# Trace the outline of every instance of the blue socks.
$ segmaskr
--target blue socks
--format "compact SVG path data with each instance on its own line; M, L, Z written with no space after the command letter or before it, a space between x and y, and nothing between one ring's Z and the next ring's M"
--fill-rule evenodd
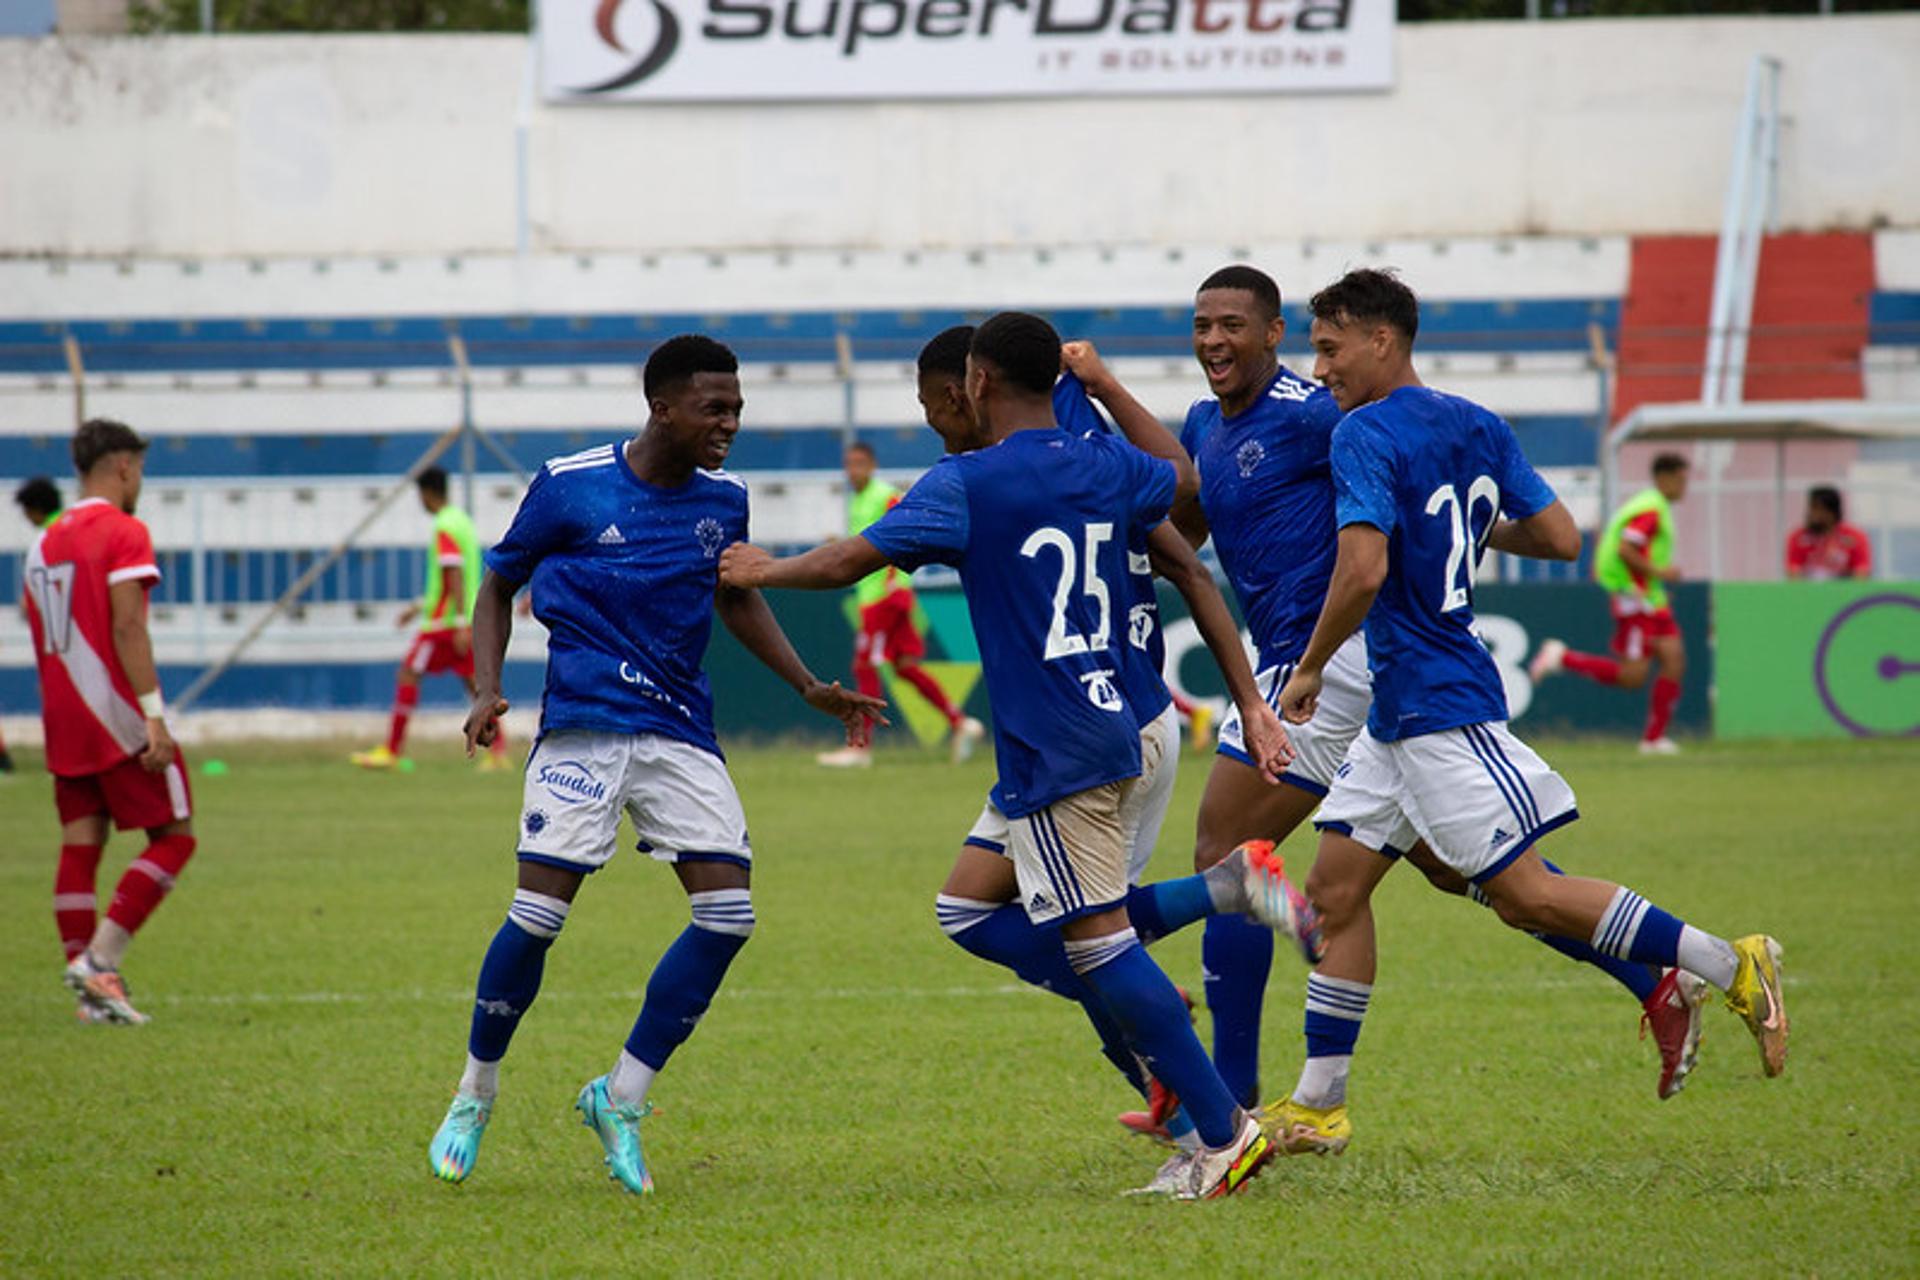
M1291 1096L1298 1103L1318 1110L1344 1104L1352 1056L1370 1002L1371 984L1314 974L1309 976L1305 1008L1305 1031L1307 1054L1298 1083Z
M1224 1146L1235 1138L1235 1100L1208 1059L1194 1033L1183 1001L1172 983L1139 945L1132 929L1101 938L1066 942L1065 949L1077 971L1103 1004L1155 1077L1178 1095L1202 1142L1213 1147Z
M1191 876L1134 887L1126 898L1126 910L1141 944L1149 945L1196 921L1214 916L1216 910L1206 878L1201 873Z
M1206 1003L1214 1019L1214 1061L1221 1079L1242 1106L1258 1106L1258 1068L1261 1019L1266 985L1272 962L1274 935L1270 929L1238 915L1215 915L1207 920L1202 950Z
M657 963L649 979L643 1007L626 1042L626 1051L655 1072L662 1068L675 1049L689 1037L709 1005L734 957L744 946L755 924L748 889L730 889L688 895L694 918Z
M541 983L545 957L566 918L570 905L565 901L523 889L517 891L507 917L495 935L484 958L476 986L476 1001L470 1027L469 1056L483 1062L496 1062L504 1056L521 1019L535 999Z
M1577 962L1589 964L1603 971L1629 990L1643 1005L1651 995L1661 976L1661 968L1631 961L1603 953L1587 942L1546 934L1532 933L1536 940ZM1488 906L1488 900L1478 886L1470 886L1468 892L1475 901ZM1553 874L1560 875L1565 873L1550 861L1542 858L1543 865Z
M1618 889L1593 934L1592 943L1599 952L1622 959L1666 967L1676 965L1683 923L1626 888Z

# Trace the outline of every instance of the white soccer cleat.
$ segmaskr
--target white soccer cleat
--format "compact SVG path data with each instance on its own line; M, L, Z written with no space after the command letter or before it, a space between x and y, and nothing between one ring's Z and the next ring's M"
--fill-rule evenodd
M1198 1200L1223 1198L1241 1191L1278 1152L1278 1147L1266 1136L1253 1116L1243 1114L1239 1131L1231 1142L1219 1149L1203 1147L1193 1154L1184 1173L1183 1184L1174 1193L1181 1200Z
M150 1019L132 1006L124 983L117 971L97 969L84 951L67 966L63 976L64 985L79 998L82 1006L90 1006L94 1013L91 1017L82 1014L83 1020L128 1025L146 1024Z
M1681 747L1669 737L1663 736L1656 739L1641 741L1638 746L1639 754L1651 756L1670 756L1680 754Z
M971 716L965 716L952 730L950 738L950 758L952 763L961 764L970 759L985 734L985 728L981 721Z
M1559 639L1550 638L1542 642L1528 668L1529 678L1536 683L1545 677L1563 670L1567 646Z
M1148 1184L1123 1192L1127 1196L1165 1195L1177 1197L1190 1181L1192 1163L1197 1153L1181 1150L1172 1154L1162 1165Z
M818 765L831 768L864 768L872 766L872 757L870 749L848 746L834 751L818 754L815 758Z

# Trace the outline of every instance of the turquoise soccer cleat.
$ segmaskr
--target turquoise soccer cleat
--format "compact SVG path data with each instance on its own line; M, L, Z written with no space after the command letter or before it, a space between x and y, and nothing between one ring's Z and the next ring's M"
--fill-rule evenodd
M583 1086L576 1104L584 1126L594 1130L602 1142L610 1178L617 1180L631 1193L642 1196L653 1192L654 1184L645 1164L639 1132L639 1122L652 1111L650 1103L635 1107L615 1103L607 1092L607 1076L601 1076Z
M457 1094L431 1143L429 1153L431 1171L440 1179L457 1184L467 1178L477 1163L479 1147L491 1114L492 1105L490 1101L464 1094Z

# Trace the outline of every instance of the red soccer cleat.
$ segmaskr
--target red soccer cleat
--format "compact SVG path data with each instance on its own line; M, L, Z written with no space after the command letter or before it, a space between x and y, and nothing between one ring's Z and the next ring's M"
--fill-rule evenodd
M1657 1089L1658 1098L1664 1100L1680 1091L1695 1064L1702 1029L1701 1008L1708 985L1703 979L1679 969L1668 969L1646 1001L1641 1022L1641 1038L1645 1039L1650 1028L1660 1055L1661 1069Z

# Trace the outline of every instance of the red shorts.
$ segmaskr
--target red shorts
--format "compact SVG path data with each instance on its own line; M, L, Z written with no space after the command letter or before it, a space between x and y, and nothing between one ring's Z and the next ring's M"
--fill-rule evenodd
M1625 611L1617 604L1614 611L1615 628L1610 651L1622 659L1637 661L1648 657L1652 648L1652 642L1663 638L1680 636L1680 631L1676 618L1669 607L1651 611Z
M914 597L910 591L898 590L860 610L860 632L856 640L856 661L878 666L883 662L897 664L901 660L922 657L926 651L925 644L913 622Z
M432 675L450 672L469 682L474 678L474 661L470 642L463 653L457 651L454 641L455 631L448 629L417 634L402 664L416 675Z
M151 829L191 818L191 797L184 757L176 751L176 759L159 773L149 773L136 758L129 758L103 773L74 777L55 776L55 802L62 824L104 812L120 830Z

